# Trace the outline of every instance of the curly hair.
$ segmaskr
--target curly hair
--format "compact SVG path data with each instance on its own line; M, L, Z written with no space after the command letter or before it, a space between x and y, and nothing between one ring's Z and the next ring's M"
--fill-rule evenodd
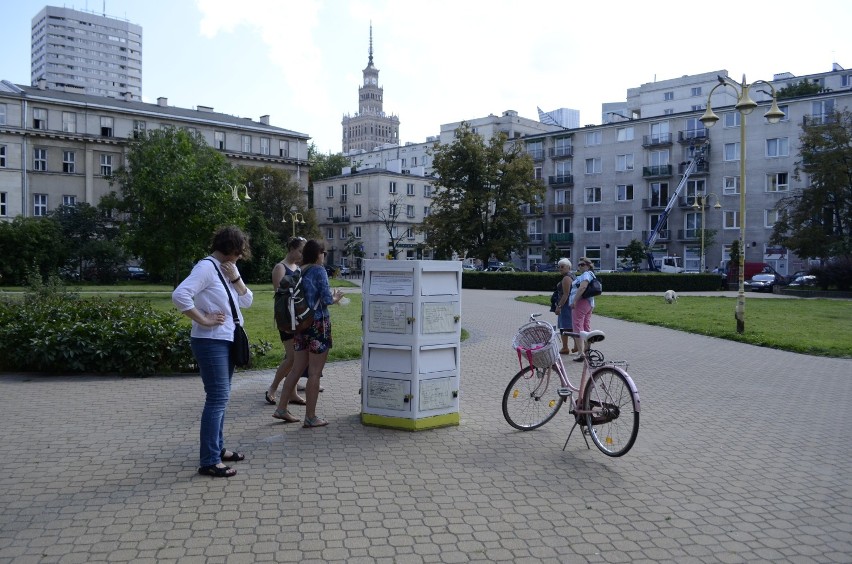
M218 251L225 255L238 255L243 259L248 261L251 257L251 251L248 236L237 226L231 225L218 228L212 237L211 247L212 251Z

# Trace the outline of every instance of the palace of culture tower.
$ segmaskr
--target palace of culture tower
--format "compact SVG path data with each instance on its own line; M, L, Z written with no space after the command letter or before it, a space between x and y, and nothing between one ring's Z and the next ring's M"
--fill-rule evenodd
M378 85L379 70L373 65L372 25L370 28L370 33L368 65L363 71L363 85L359 87L359 112L353 116L347 114L343 116L342 125L342 154L348 154L359 151L370 151L385 144L399 144L399 116L385 114L383 110L383 88Z

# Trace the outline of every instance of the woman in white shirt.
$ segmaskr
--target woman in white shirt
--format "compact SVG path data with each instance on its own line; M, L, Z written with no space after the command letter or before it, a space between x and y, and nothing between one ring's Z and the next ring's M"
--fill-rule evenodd
M182 281L172 294L173 303L181 312L192 320L191 348L198 365L206 396L200 427L200 474L216 477L230 477L236 474L236 470L229 468L222 461L240 461L246 457L241 453L224 448L223 426L225 413L229 400L234 364L230 356L235 324L228 295L235 301L239 323L244 323L239 309L251 307L253 299L252 293L241 278L235 263L240 258L251 258L248 237L237 227L229 226L218 229L213 238L211 255L197 263L187 278ZM220 272L226 284L219 277Z

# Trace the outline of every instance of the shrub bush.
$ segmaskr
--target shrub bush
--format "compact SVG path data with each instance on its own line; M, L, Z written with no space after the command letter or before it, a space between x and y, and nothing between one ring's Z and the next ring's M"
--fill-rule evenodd
M190 328L183 323L179 313L158 311L149 304L123 299L79 299L74 293L28 293L23 301L7 299L0 301L0 371L37 371L57 373L112 373L140 375L195 370L194 362L189 345Z
M716 291L720 289L720 277L716 274L674 274L652 273L595 273L602 283L605 294L609 292L663 292L670 289L680 292L685 291ZM561 277L558 273L531 273L463 271L462 288L552 292Z

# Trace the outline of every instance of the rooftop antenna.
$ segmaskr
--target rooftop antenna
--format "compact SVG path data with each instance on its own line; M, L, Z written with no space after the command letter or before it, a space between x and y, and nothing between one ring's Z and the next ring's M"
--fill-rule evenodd
M372 23L370 20L369 35L369 53L368 66L372 66L373 64L373 51L372 28Z

